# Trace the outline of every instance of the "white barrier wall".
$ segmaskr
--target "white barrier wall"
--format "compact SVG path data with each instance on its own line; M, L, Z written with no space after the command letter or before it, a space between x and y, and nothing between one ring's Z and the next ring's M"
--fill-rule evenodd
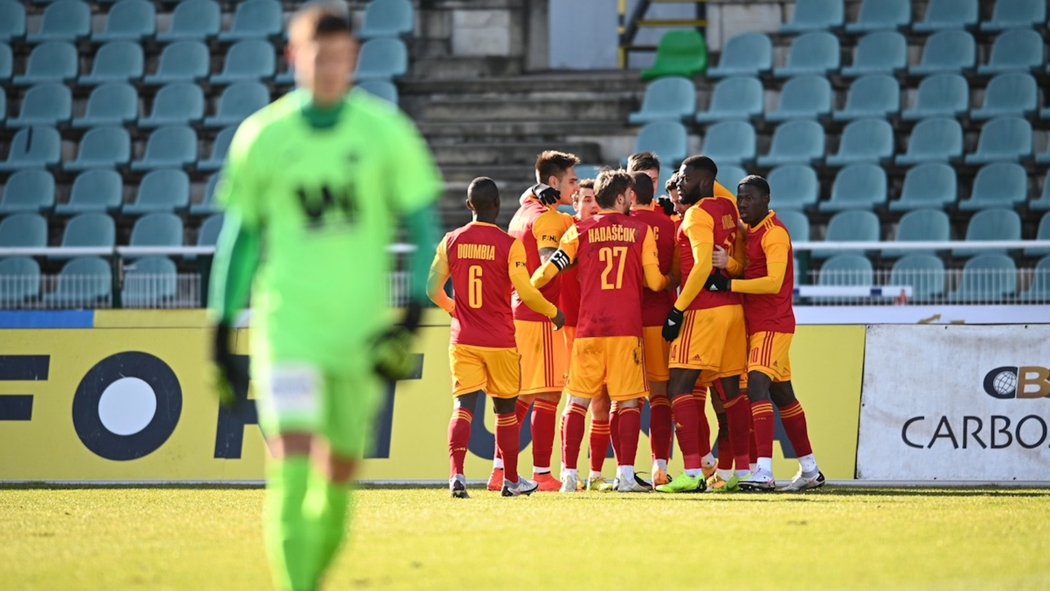
M963 326L870 326L867 331L857 466L857 477L863 480L948 481L978 481L1001 482L1050 480L1050 380L1050 325Z

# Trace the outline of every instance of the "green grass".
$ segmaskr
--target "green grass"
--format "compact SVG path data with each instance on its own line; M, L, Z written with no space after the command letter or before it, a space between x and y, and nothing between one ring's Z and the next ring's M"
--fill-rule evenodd
M662 589L936 589L1049 589L1050 575L1045 543L1050 537L1050 490L885 490L835 489L802 495L700 495L684 496L580 494L572 497L549 494L511 500L478 491L471 500L452 501L443 489L369 490L357 491L352 543L337 561L327 589L616 589L640 586ZM261 542L261 489L112 489L0 490L0 588L11 589L265 589L271 586Z

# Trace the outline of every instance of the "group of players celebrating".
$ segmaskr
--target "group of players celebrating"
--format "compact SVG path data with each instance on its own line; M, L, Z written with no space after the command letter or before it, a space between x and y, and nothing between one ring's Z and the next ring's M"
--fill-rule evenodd
M755 174L742 179L735 195L716 182L717 165L705 155L688 157L665 187L668 196L655 199L661 165L651 152L631 155L626 170L603 170L593 179L578 179L576 155L546 150L536 159L536 183L523 194L507 233L495 225L500 209L500 192L491 178L479 177L469 185L466 202L474 221L447 234L438 246L428 281L428 296L452 317L449 355L455 405L449 426L450 492L456 498L468 498L464 464L479 395L491 396L496 416L496 455L487 488L511 497L540 491L699 492L770 491L776 489L772 468L775 405L801 465L797 475L783 490L802 491L825 484L809 442L805 414L792 389L789 350L796 323L792 309L793 257L789 234L769 205L769 184ZM644 400L650 408L651 484L634 472ZM520 426L532 408L533 480L518 476ZM560 420L562 455L560 479L550 473L557 412L562 395L569 396ZM591 415L589 476L581 479L577 466L589 411ZM709 393L718 421L717 460L712 453L711 430L704 410ZM667 468L674 437L678 441L685 472L672 478ZM601 474L610 442L617 462L617 477L610 483ZM558 211L559 205L573 205L575 217ZM444 290L451 279L453 296Z

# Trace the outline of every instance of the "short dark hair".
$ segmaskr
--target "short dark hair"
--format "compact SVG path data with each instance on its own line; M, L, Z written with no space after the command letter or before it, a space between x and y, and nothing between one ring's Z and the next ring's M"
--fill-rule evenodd
M748 175L738 183L738 188L745 185L753 186L761 192L767 195L770 195L770 187L766 179L758 175Z
M604 170L599 173L595 182L596 201L601 208L612 208L615 204L617 196L626 192L633 187L633 180L631 175L621 168L617 170Z
M717 177L718 169L714 161L709 157L701 155L694 155L684 160L682 164L685 167L697 170L703 170L709 172L713 177Z
M315 39L331 35L343 34L353 35L352 21L349 11L344 4L330 1L307 3L294 13L289 24L290 37L294 32L304 36L308 39Z
M580 159L574 154L550 150L540 153L535 164L535 169L539 176L540 183L546 183L547 179L552 176L559 177L563 174L570 168L580 164Z
M476 209L488 209L497 205L500 199L500 195L498 187L494 181L488 177L476 177L469 185L467 191L468 200L473 204Z
M631 154L628 159L627 172L632 173L653 169L660 170L660 163L658 157L652 152L647 151Z
M637 203L643 205L647 205L651 204L654 197L655 189L652 180L649 175L643 172L634 172L632 176Z
M595 179L584 179L579 182L579 188L584 189L594 189L595 183Z
M680 178L678 172L674 172L669 179L665 182L665 191L670 192L677 189L677 184Z

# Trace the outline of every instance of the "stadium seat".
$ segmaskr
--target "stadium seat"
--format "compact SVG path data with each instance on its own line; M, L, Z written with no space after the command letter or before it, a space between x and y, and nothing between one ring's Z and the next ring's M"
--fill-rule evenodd
M998 75L992 79L986 89L982 106L971 113L971 120L987 120L1002 116L1016 116L1027 117L1034 114L1038 107L1038 93L1036 80L1031 74L1015 72Z
M104 125L124 125L135 121L138 116L138 94L134 87L126 83L108 83L93 89L88 99L86 111L83 117L73 119L72 128L86 128Z
M183 246L183 224L180 217L172 213L152 213L144 216L136 221L132 229L129 246L136 247L168 247Z
M14 0L0 0L0 43L23 38L26 33L26 16L25 9L21 2Z
M395 105L399 104L399 94L396 86L392 81L375 79L373 80L365 80L355 84L355 87L367 92L375 97L380 98Z
M55 199L55 182L51 173L41 169L30 169L19 171L10 176L4 186L2 196L0 200L0 216L15 213L43 213L53 208Z
M953 161L961 158L963 150L963 138L962 127L957 120L946 118L931 118L920 121L913 129L908 141L906 154L896 156L896 164L901 165L909 165L927 162L944 162Z
M1019 300L1023 302L1031 302L1038 301L1043 303L1050 302L1050 256L1045 256L1038 261L1034 269L1031 277L1031 281L1027 289L1020 294Z
M0 85L0 123L2 123L6 118L7 103L6 98L6 90Z
M175 263L166 256L151 256L135 260L125 268L124 281L121 297L122 307L131 308L155 308L162 307L164 303L174 299L177 295L177 275Z
M159 90L154 99L151 113L146 117L140 118L137 124L140 128L149 129L172 125L188 125L200 122L203 118L205 101L203 91L197 84L186 82L167 84Z
M1027 173L1022 166L1013 162L999 162L983 166L978 172L975 178L970 198L959 203L960 211L972 211L994 207L1015 207L1027 201L1028 185Z
M863 209L870 210L885 204L887 197L887 187L888 183L885 170L878 164L851 164L838 172L833 183L830 200L819 203L819 211L834 212L850 209Z
M92 35L92 42L103 42L120 40L139 41L154 37L156 30L156 13L152 3L145 0L120 0L109 9L103 32Z
M20 129L16 134L10 144L7 159L0 163L0 171L16 171L24 168L57 166L61 157L61 140L58 132L54 127L38 126Z
M996 74L1005 72L1016 71L1026 72L1041 69L1045 62L1044 57L1045 43L1038 32L1028 29L1015 29L1006 31L997 36L992 47L988 63L978 67L978 73L984 75Z
M996 0L995 6L991 20L982 22L980 27L981 31L999 31L1010 29L1041 27L1047 21L1046 0Z
M880 31L865 35L859 40L852 64L841 69L841 75L848 77L857 77L872 74L884 74L893 75L906 69L907 65L907 42L903 35L894 31Z
M849 210L836 213L829 222L824 240L829 242L852 241L878 241L880 237L880 226L878 217L872 212L864 210ZM812 258L825 259L838 253L833 250L818 250L811 252Z
M74 80L78 74L78 57L76 49L71 43L60 41L44 43L33 48L28 59L26 71L24 75L13 77L13 83L17 86L29 86L43 82L66 82Z
M799 0L795 5L795 9L792 19L781 27L780 33L799 33L813 31L823 31L829 29L842 27L845 19L844 0Z
M1036 211L1045 211L1050 210L1050 174L1047 174L1043 179L1041 196L1036 200L1029 203L1029 209Z
M732 77L720 81L715 85L711 98L711 102L706 111L697 113L695 118L697 122L704 123L740 119L747 120L761 115L764 108L763 85L757 78L749 77Z
M215 193L218 182L221 175L217 173L210 176L206 185L202 201L197 203L191 203L190 208L191 215L196 216L207 216L221 212L215 199Z
M202 222L198 235L197 246L215 246L222 228L223 218L223 214L215 214L208 217Z
M4 287L0 292L0 307L6 308L11 307L18 308L27 301L36 300L40 297L41 284L40 267L36 261L28 257L8 257L0 260L0 282Z
M0 84L6 83L12 78L14 67L14 61L13 52L11 48L8 44L0 42ZM0 111L0 120L3 116L5 111ZM6 100L6 94L0 93L1 96L2 94Z
M703 143L703 153L719 164L724 163L734 165L741 165L754 161L756 154L756 135L755 130L751 123L746 121L723 121L707 128Z
M162 169L149 172L141 181L134 201L123 206L122 213L126 215L140 215L159 212L184 211L189 207L190 193L190 185L189 178L183 170Z
M206 78L210 70L210 56L208 48L200 41L178 41L164 47L160 55L157 70L154 74L145 76L144 82L148 85L162 85L175 82L195 82Z
M841 121L871 117L888 118L899 113L900 109L900 87L896 79L891 76L883 74L876 74L862 77L854 81L851 85L847 95L846 104L843 110L834 112L833 120Z
M825 75L840 68L841 63L840 47L838 38L829 32L812 32L801 35L793 40L789 49L786 66L779 68L774 68L774 75L779 78L792 77L802 75Z
M828 258L821 266L818 278L817 284L823 286L874 286L874 271L870 260L863 255L850 253L841 253ZM830 296L840 300L842 296Z
M231 29L220 33L218 37L220 41L237 41L245 39L254 39L275 37L281 34L283 27L283 18L281 4L274 0L248 0L238 4L234 16Z
M659 43L654 62L652 67L643 71L641 75L643 80L651 80L662 77L677 76L691 78L706 71L708 64L708 48L704 36L694 29L673 30L664 34Z
M643 124L663 120L680 121L692 115L696 110L696 90L692 81L688 79L679 77L669 77L655 80L647 86L640 111L631 113L627 121L632 124Z
M1050 213L1047 213L1042 216L1037 229L1035 240L1050 240ZM1050 247L1032 247L1024 249L1024 256L1039 256L1050 255Z
M395 37L407 35L413 32L414 26L414 15L412 3L408 0L385 0L380 2L371 2L366 7L361 28L357 33L357 37L364 40L381 37Z
M48 5L44 12L39 31L28 35L27 40L32 44L50 41L76 41L89 35L91 31L91 18L89 4L77 0L59 0Z
M785 208L794 209L802 209L814 206L818 202L820 187L816 172L811 166L792 164L778 167L769 172L767 180L770 186L771 202L778 211Z
M762 167L771 167L783 164L810 164L825 156L825 130L818 122L809 120L794 120L780 124L774 132L769 153L758 158L758 165Z
M235 43L227 52L222 72L210 77L209 82L213 84L228 84L238 82L268 80L274 76L275 68L275 53L273 45L269 41L256 39L249 39Z
M72 115L72 96L69 87L64 84L53 82L38 84L28 89L23 97L19 117L8 119L7 127L25 127L37 125L60 126L69 123Z
M903 215L899 222L894 240L898 242L915 241L950 241L950 221L947 214L943 211L935 209L917 209ZM918 254L923 251L903 251L895 250L883 250L881 255L886 258L898 258L912 253Z
M779 103L775 111L766 113L765 120L777 122L795 119L814 119L830 115L833 105L833 94L830 82L825 76L799 76L788 80L784 85L780 93Z
M203 172L212 172L220 170L224 163L229 146L236 131L236 125L224 128L220 131L212 144L212 149L211 156L206 160L202 160L197 163L197 170Z
M116 243L116 227L113 218L105 213L93 212L95 213L82 213L71 218L67 223L63 233L61 244L62 248L87 247L113 247ZM57 254L48 258L69 258L68 255Z
M768 36L760 33L746 33L730 38L723 48L718 66L708 70L707 74L708 78L719 78L735 76L758 76L770 73L773 66L773 53L772 42Z
M251 114L266 106L270 101L270 94L266 87L257 82L240 82L225 89L219 98L217 112L214 116L208 117L204 120L204 126L208 128L217 128L238 125Z
M355 80L360 81L376 79L388 80L400 77L406 74L408 69L408 54L406 46L400 39L390 38L380 38L367 41L361 47Z
M197 135L191 128L182 126L171 126L160 128L152 132L148 139L143 159L131 162L132 171L145 171L163 168L180 168L188 166L197 160Z
M579 179L596 179L597 175L604 167L600 165L581 164L575 167L575 170Z
M974 38L970 33L959 30L946 30L935 33L929 37L923 47L921 59L919 64L911 66L910 71L912 75L926 75L938 73L959 73L965 70L972 70L975 66L976 46Z
M892 160L894 153L894 136L892 127L887 120L879 118L853 120L847 125L842 134L838 151L835 155L828 156L825 163L830 166L843 166L856 163L877 163Z
M124 127L112 126L104 126L90 129L82 138L76 160L64 164L63 168L67 171L80 171L98 168L115 168L127 166L131 158L131 140L128 132Z
M144 71L144 53L141 45L136 42L126 41L114 41L102 45L95 54L91 72L81 76L78 81L80 85L96 85L112 82L135 82L142 78Z
M650 151L656 154L660 161L672 167L677 167L687 154L688 146L687 130L682 124L677 122L662 121L648 124L641 129L637 138L634 152Z
M985 253L976 256L966 262L963 268L959 288L948 294L948 303L1000 303L1017 292L1017 270L1013 259L1003 254Z
M98 213L118 210L123 200L123 183L121 175L117 171L109 169L96 169L86 171L78 175L74 181L71 191L69 201L56 207L56 213L60 215L74 215L84 213Z
M717 181L730 190L735 193L738 184L747 174L744 169L738 166L730 164L725 165L719 164L718 167ZM659 194L663 192L663 186L656 192Z
M926 163L909 169L905 175L903 185L899 199L890 202L889 207L890 211L905 211L926 208L941 208L955 204L958 198L958 183L955 171L951 166L943 163Z
M34 248L47 246L48 229L46 219L41 215L34 213L18 213L7 216L0 221L0 247L30 247Z
M916 102L914 107L903 111L902 119L910 121L934 117L958 118L969 110L969 86L965 78L958 74L936 74L922 79L918 87Z
M898 30L910 25L912 21L910 0L863 0L857 21L846 24L845 29L847 33L860 33L873 31Z
M94 308L100 303L107 305L112 295L112 272L108 263L100 257L78 257L65 264L59 273L56 291L44 295L45 305L50 308Z
M943 30L966 29L975 28L979 19L978 10L978 0L929 0L923 20L913 24L912 31L919 33L930 33Z
M965 241L994 241L1021 240L1022 236L1020 216L1013 210L998 208L984 209L975 213L968 224L965 236ZM987 250L979 251L963 247L954 249L953 256L970 256L984 252L992 252ZM1001 251L993 251L1005 254L1006 248Z
M170 28L166 31L158 32L155 39L160 42L168 42L184 40L204 41L217 36L221 28L221 10L217 2L210 0L183 0L176 5L171 20Z
M1036 163L1041 164L1050 164L1050 147L1049 145L1047 151L1037 154L1035 158Z
M921 303L942 298L945 292L945 271L943 261L935 255L922 253L906 254L894 263L890 273L889 285L898 286L912 286L911 300L917 303Z
M777 209L776 214L778 218L787 228L791 240L796 241L809 241L810 237L810 225L808 217L803 212L791 209ZM796 271L799 266L796 265Z
M966 156L965 160L967 164L981 164L999 161L1013 161L1032 157L1032 133L1031 124L1024 119L1017 117L1000 117L989 121L983 125L978 141L977 151Z

